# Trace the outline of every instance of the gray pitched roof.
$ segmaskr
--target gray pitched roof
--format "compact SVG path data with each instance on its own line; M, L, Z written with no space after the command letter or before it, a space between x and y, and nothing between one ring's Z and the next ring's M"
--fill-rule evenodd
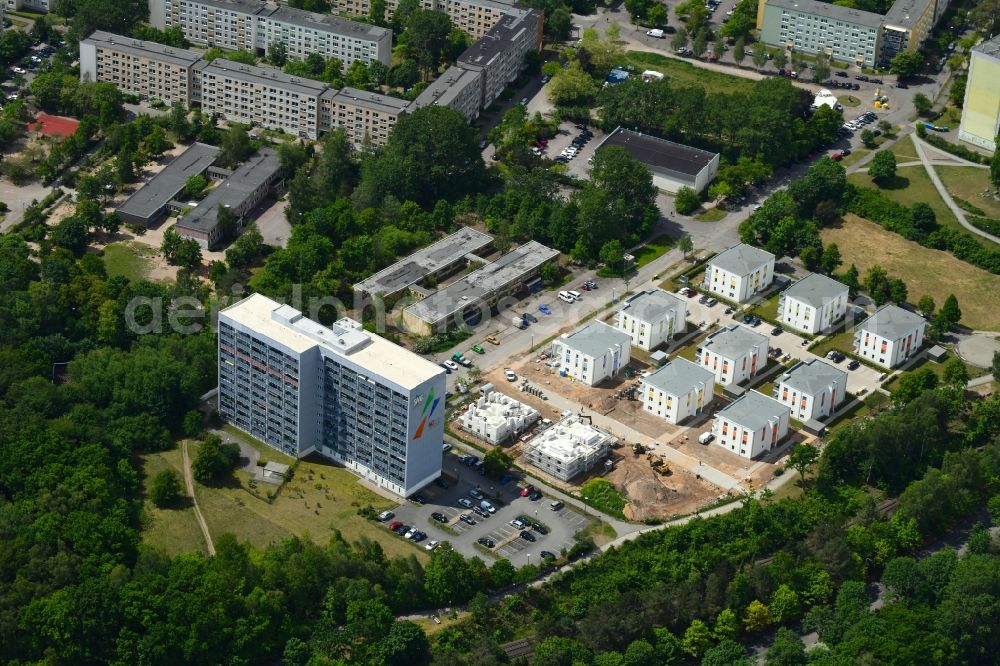
M775 260L775 256L769 252L746 244L739 244L720 253L710 260L709 264L738 275L747 275L765 264Z
M822 274L814 273L796 282L784 291L784 295L789 298L793 298L798 301L817 308L821 307L826 303L849 291L848 286Z
M643 379L642 382L671 395L677 396L687 394L692 388L701 384L706 385L714 380L714 373L688 360L680 358L675 359Z
M768 425L769 421L783 414L790 415L790 409L776 400L766 396L755 390L750 390L725 408L719 411L717 415L750 430L758 430Z
M904 337L919 327L923 327L926 323L924 319L918 315L893 304L885 304L858 326L860 330L869 332L889 340L898 340Z
M686 312L686 300L659 288L638 293L628 298L620 310L643 321L652 322L660 320L670 311L682 307Z
M631 343L631 336L601 321L593 321L574 332L564 336L559 340L569 348L591 357L598 357L603 355L611 348L617 345L628 348Z
M735 324L727 328L723 328L709 336L702 345L702 350L709 350L726 358L734 359L744 354L751 348L762 345L766 349L769 341L768 337L755 332L748 328L737 324Z
M847 373L818 359L812 359L808 362L801 362L797 364L780 378L777 383L786 385L808 395L814 395L824 390L834 383L838 383L842 390L846 387Z

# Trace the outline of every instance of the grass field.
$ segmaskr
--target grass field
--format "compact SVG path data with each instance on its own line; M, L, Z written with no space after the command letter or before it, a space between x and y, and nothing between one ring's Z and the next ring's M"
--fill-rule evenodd
M830 350L835 350L847 353L852 352L853 348L854 331L851 328L826 338L814 347L810 347L810 351L819 356L825 356Z
M922 358L916 362L904 373L894 379L885 388L891 392L897 388L899 380L902 375L911 373L925 367L929 367L940 380L944 371L944 363L938 363L930 361L926 358ZM988 369L979 368L966 364L970 380L988 374Z
M849 181L857 185L878 189L888 198L908 207L918 202L925 202L934 210L939 224L957 229L963 229L957 219L937 192L926 171L923 166L912 166L899 168L894 179L881 187L875 184L867 173L857 172L853 173L848 176Z
M872 151L866 148L859 148L852 150L851 154L845 157L840 163L846 168L858 162L872 152Z
M641 267L660 257L672 248L675 243L670 237L664 234L656 237L644 245L633 252L636 267Z
M907 135L893 144L889 150L896 155L897 163L901 163L915 161L919 160L911 135Z
M843 268L855 264L863 277L870 266L878 264L892 275L901 278L908 285L909 300L915 302L924 294L932 296L938 305L942 304L949 294L955 293L962 310L962 324L976 330L1000 330L1000 310L996 306L996 294L1000 293L1000 276L991 274L958 259L946 252L923 247L864 219L848 214L842 224L821 230L823 243L837 243L843 258Z
M183 498L175 508L163 509L156 508L149 499L144 499L145 522L143 532L143 542L173 555L191 551L205 551L205 543L196 521L191 502L188 498ZM173 469L182 480L181 453L179 447L171 450L145 456L143 462L144 483L147 488L155 475L164 470Z
M696 220L707 222L714 222L722 220L726 215L726 211L722 210L717 207L714 207L703 211L694 216Z
M983 210L987 217L1000 218L1000 201L993 196L994 189L989 182L989 170L965 166L957 166L955 167L935 167L938 174L950 194L966 201Z
M656 53L637 51L627 51L626 60L640 70L654 70L664 73L677 85L702 87L708 92L730 93L749 92L754 84L753 80L697 67L682 60L661 55Z
M152 248L140 247L133 243L114 243L108 245L104 250L103 257L109 278L120 275L134 281L143 279L148 275L150 260L145 254L156 252Z
M325 544L336 529L350 541L364 535L379 543L388 556L416 555L422 561L428 557L424 550L390 533L383 527L358 515L357 508L370 505L377 511L394 508L396 503L378 495L359 484L357 477L346 470L324 462L310 460L299 462L293 477L281 490L277 498L270 503L252 496L241 487L246 478L234 479L227 484L209 487L196 483L195 490L198 502L213 538L225 532L233 533L239 540L261 547L293 535L307 535L319 544ZM147 511L152 518L143 538L148 543L161 546L171 554L205 549L191 509L167 512L152 509ZM144 468L148 476L170 466L181 474L179 450L146 455ZM190 454L196 455L198 445L191 443ZM247 476L243 471L237 471L237 476Z

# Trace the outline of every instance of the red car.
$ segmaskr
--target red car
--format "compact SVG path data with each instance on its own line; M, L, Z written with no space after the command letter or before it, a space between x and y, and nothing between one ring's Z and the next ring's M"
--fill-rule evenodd
M843 154L840 152L836 152L831 155L832 159L836 160L834 161L839 161L843 159Z
M522 489L521 490L520 494L523 498L529 495L535 490L533 486L529 484L529 485Z
M391 531L396 531L401 525L402 527L402 522L400 521L394 521L389 524L388 529Z
M581 284L579 288L584 291L589 291L592 289L586 284Z

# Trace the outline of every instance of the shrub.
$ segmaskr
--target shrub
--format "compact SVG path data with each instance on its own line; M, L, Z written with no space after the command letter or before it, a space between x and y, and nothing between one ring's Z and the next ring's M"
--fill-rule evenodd
M700 201L696 192L691 188L685 186L680 188L675 197L675 207L678 213L684 215L689 215L695 211L700 205Z

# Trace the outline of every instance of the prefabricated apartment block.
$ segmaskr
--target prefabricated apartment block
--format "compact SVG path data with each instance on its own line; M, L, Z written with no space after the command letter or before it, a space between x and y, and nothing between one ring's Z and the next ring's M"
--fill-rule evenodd
M226 421L288 455L299 457L315 452L337 461L363 478L405 498L441 475L444 418L445 374L441 368L419 356L376 335L364 331L360 323L345 317L328 328L304 317L301 312L256 293L219 312L219 414Z

